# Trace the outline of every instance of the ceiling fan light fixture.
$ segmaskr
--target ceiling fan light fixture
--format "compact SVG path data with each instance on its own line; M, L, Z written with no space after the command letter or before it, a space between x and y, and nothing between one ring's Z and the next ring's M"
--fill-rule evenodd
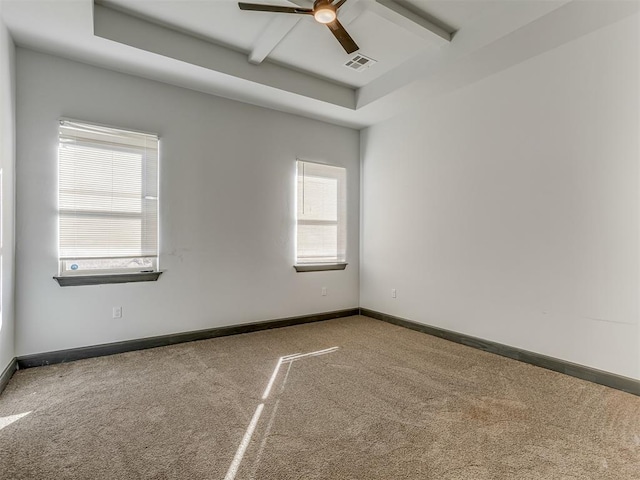
M335 10L327 7L323 7L318 9L314 11L314 17L316 21L323 24L327 24L333 22L336 18L336 14Z

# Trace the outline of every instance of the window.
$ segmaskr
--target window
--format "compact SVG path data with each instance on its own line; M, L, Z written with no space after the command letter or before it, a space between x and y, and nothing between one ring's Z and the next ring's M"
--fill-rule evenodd
M302 161L297 161L297 234L296 271L307 271L337 269L343 269L347 266L345 262L346 240L346 172L344 168Z
M156 272L158 268L158 136L66 120L59 122L59 277L89 276L143 272Z

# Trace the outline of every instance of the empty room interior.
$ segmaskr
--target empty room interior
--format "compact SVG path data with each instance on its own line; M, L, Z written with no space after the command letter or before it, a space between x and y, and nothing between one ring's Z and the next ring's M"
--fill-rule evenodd
M0 479L248 479L640 480L640 0L144 0L0 0Z

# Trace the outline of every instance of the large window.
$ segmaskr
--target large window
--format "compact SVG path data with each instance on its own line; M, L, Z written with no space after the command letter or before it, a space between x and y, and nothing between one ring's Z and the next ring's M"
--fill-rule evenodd
M313 265L323 266L334 265L344 269L346 256L346 172L344 168L302 161L297 161L297 240L296 265L301 267ZM298 271L312 270L303 268Z
M157 271L158 267L158 136L111 128L68 120L62 120L59 129L59 276L93 275Z

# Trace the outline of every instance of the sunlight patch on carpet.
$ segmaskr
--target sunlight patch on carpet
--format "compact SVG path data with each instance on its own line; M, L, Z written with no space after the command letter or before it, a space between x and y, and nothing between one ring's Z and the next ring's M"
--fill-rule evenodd
M0 417L0 430L1 430L11 424L32 413L31 411L22 413L19 414L6 416L4 417Z
M223 480L234 480L246 451L249 445L265 405L261 402L256 409L249 425L247 428L229 468ZM266 400L269 396L274 383L283 364L288 364L287 375L285 378L285 383L292 363L295 361L305 358L328 354L336 351L340 347L334 347L307 353L298 353L280 357L269 380L266 388L262 396L262 400ZM269 421L268 430L270 430L277 408L278 401L271 417ZM260 454L266 441L266 436L261 445ZM284 390L284 382L281 390Z

